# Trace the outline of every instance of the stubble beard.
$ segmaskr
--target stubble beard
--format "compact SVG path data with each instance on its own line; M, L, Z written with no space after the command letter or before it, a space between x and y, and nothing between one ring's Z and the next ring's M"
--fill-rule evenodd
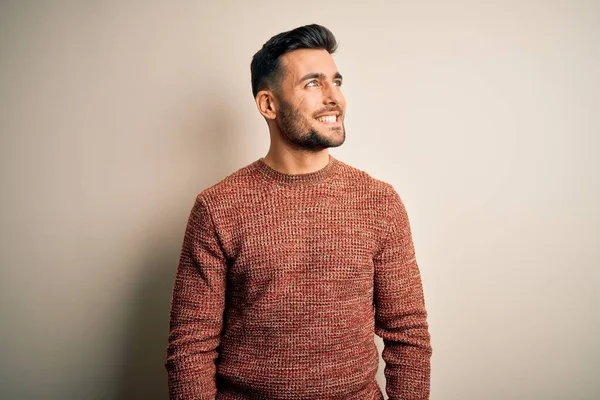
M341 130L341 140L335 140L335 138L330 138L322 134L313 127L302 114L294 109L289 103L282 101L279 108L280 115L279 126L284 139L297 148L313 152L319 151L327 148L338 147L344 143L345 139L345 128L342 122L342 127L335 127L327 128L339 133Z

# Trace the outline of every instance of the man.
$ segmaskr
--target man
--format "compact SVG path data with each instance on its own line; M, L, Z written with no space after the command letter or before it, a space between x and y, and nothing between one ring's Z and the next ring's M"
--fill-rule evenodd
M342 78L331 56L337 46L333 33L320 25L308 25L274 36L254 55L251 66L253 92L258 110L268 123L271 144L267 155L233 173L198 195L188 222L173 292L169 341L166 364L171 399L300 399L379 400L384 399L375 379L379 363L373 333L383 338L385 346L382 356L386 363L387 393L392 400L429 399L431 345L421 282L406 211L393 187L330 156L327 148L340 146L345 141L345 100L341 90Z

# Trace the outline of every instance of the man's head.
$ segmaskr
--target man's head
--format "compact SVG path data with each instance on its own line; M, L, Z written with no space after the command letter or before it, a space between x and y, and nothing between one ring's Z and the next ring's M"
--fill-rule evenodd
M273 36L253 57L251 67L252 90L259 111L268 122L270 130L280 132L283 140L295 147L311 151L318 151L330 147L340 146L345 140L344 118L345 100L341 91L342 79L331 55L335 52L337 45L336 39L328 29L319 25L307 25Z

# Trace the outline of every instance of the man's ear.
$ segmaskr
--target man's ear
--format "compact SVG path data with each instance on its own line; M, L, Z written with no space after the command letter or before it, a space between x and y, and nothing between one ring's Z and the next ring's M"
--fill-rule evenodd
M277 113L277 107L273 93L269 90L262 90L257 93L255 99L258 110L262 116L269 120L275 120Z

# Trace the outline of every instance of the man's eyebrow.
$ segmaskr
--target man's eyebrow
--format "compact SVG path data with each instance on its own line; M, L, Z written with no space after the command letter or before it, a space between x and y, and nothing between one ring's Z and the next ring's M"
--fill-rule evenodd
M306 81L304 80L311 79L326 79L326 75L322 73L309 73L301 78L299 82ZM334 75L334 79L343 79L341 74L337 71Z
M309 73L301 78L300 81L301 82L308 79L324 79L325 77L326 76L322 73Z

